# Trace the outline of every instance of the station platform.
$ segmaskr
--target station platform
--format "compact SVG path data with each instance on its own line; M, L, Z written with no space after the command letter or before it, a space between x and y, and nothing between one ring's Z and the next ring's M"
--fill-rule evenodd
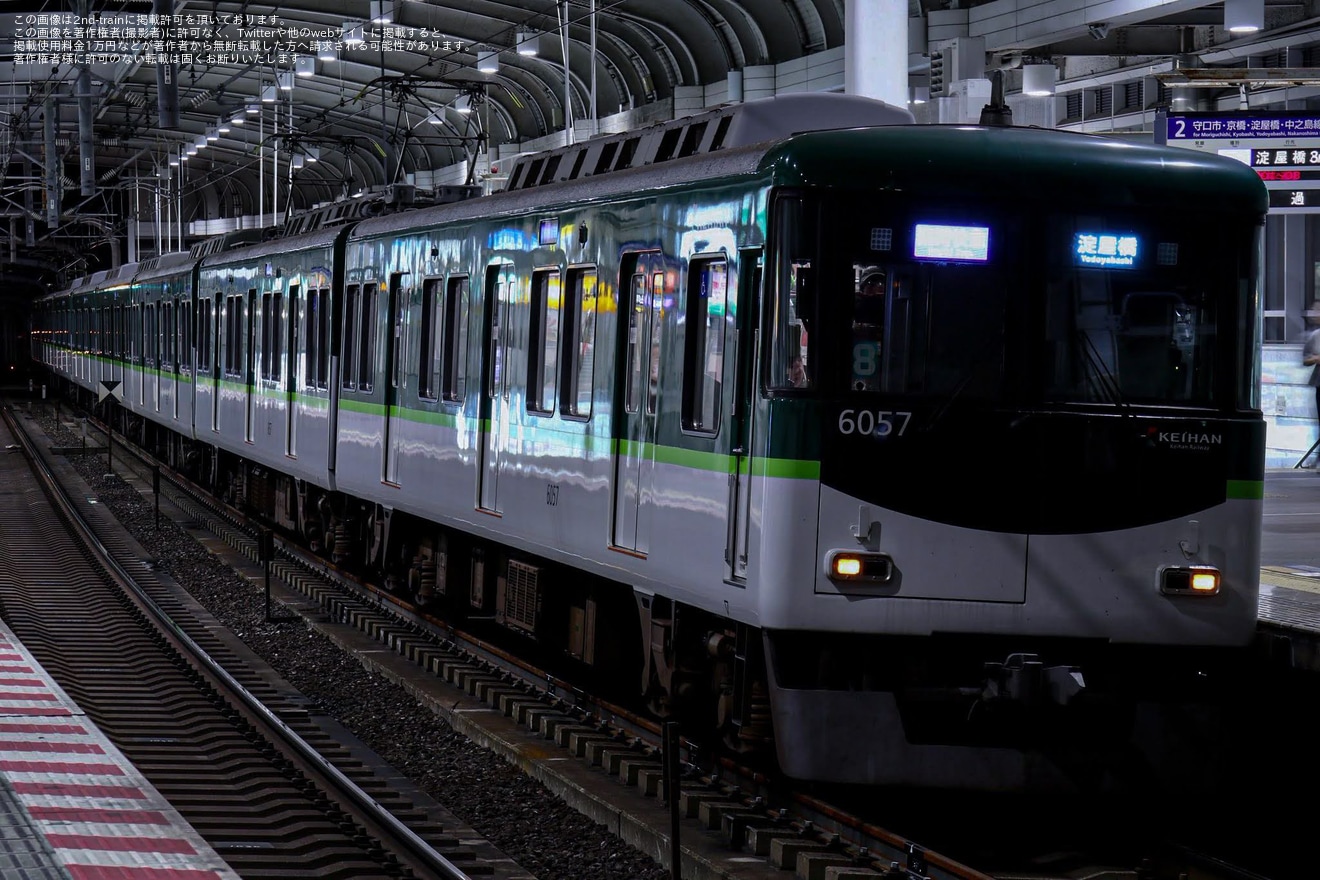
M1265 481L1261 558L1261 575L1258 637L1272 653L1299 671L1320 672L1320 470L1288 468L1267 471Z
M13 880L237 880L240 878L107 738L34 659L8 628L0 621L0 877Z

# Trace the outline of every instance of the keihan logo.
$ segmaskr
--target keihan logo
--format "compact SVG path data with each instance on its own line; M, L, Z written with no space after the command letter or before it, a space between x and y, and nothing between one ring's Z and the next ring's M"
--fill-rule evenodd
M1147 437L1152 437L1159 443L1173 449L1198 450L1208 450L1211 446L1222 446L1222 435L1214 433L1189 431L1161 431L1151 427L1147 432Z

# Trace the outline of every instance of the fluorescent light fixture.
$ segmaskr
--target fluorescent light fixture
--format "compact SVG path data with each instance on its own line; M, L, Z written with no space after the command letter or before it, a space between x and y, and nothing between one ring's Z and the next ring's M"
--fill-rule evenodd
M246 110L238 110L231 118L228 125L235 126L243 126L246 122Z
M1054 95L1057 75L1057 68L1051 63L1041 63L1037 64L1027 64L1023 66L1022 90L1025 95L1040 97Z
M926 103L929 99L929 86L910 86L909 93L910 91L909 103L916 105Z
M529 29L520 29L517 33L517 53L522 56L533 57L539 55L541 36L539 32Z
M457 96L454 103L454 109L459 113L468 115L471 111L471 100L468 94L464 93Z
M169 156L168 163L171 167L177 167L180 163L180 159L178 155L173 153Z
M216 126L211 126L206 129L205 140L209 142L214 142L219 140L219 134Z
M283 91L291 91L294 85L293 78L293 73L290 71L279 71L277 74L277 80L278 88Z
M479 49L477 52L477 68L480 72L489 74L497 72L499 69L498 53L493 50L487 49Z
M371 21L376 24L388 24L392 23L394 10L392 0L371 0L370 4L371 16Z
M249 103L246 107L245 111L247 115L255 115L259 113L260 109L259 105L256 103Z
M315 163L319 161L319 147L314 145L309 145L304 147L304 151L307 163Z
M338 60L338 55L333 42L327 41L320 41L317 45L317 59L324 62L332 62Z
M275 86L271 85L263 85L261 93L261 101L264 103L275 103L277 96L277 90Z
M1233 33L1253 33L1262 29L1264 25L1264 0L1224 0L1224 28Z
M363 26L361 22L353 21L344 21L342 40L346 47L358 46L364 43Z
M304 156L299 153L295 153L291 159L291 169L297 170L304 167Z
M219 134L224 134L230 132L230 123L228 119L222 117L217 121L216 130Z
M298 55L295 60L295 71L297 76L302 77L311 77L315 75L316 71L316 58L309 55Z
M201 150L206 148L209 142L206 134L199 135L194 143L198 150Z

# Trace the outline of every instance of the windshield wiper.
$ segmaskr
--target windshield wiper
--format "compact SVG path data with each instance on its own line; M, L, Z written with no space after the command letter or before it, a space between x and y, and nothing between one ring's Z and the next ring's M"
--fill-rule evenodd
M1116 379L1106 367L1097 348L1086 330L1080 328L1077 332L1083 343L1082 350L1085 355L1088 368L1088 382L1099 397L1110 403L1124 415L1130 415L1130 407L1124 399Z

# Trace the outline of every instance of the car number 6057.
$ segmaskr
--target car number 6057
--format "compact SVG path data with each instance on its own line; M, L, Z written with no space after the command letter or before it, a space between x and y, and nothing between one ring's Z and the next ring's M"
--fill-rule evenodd
M884 437L896 432L896 436L902 436L911 418L911 412L903 411L875 411L864 409L844 409L839 414L838 429L841 434L860 434Z

